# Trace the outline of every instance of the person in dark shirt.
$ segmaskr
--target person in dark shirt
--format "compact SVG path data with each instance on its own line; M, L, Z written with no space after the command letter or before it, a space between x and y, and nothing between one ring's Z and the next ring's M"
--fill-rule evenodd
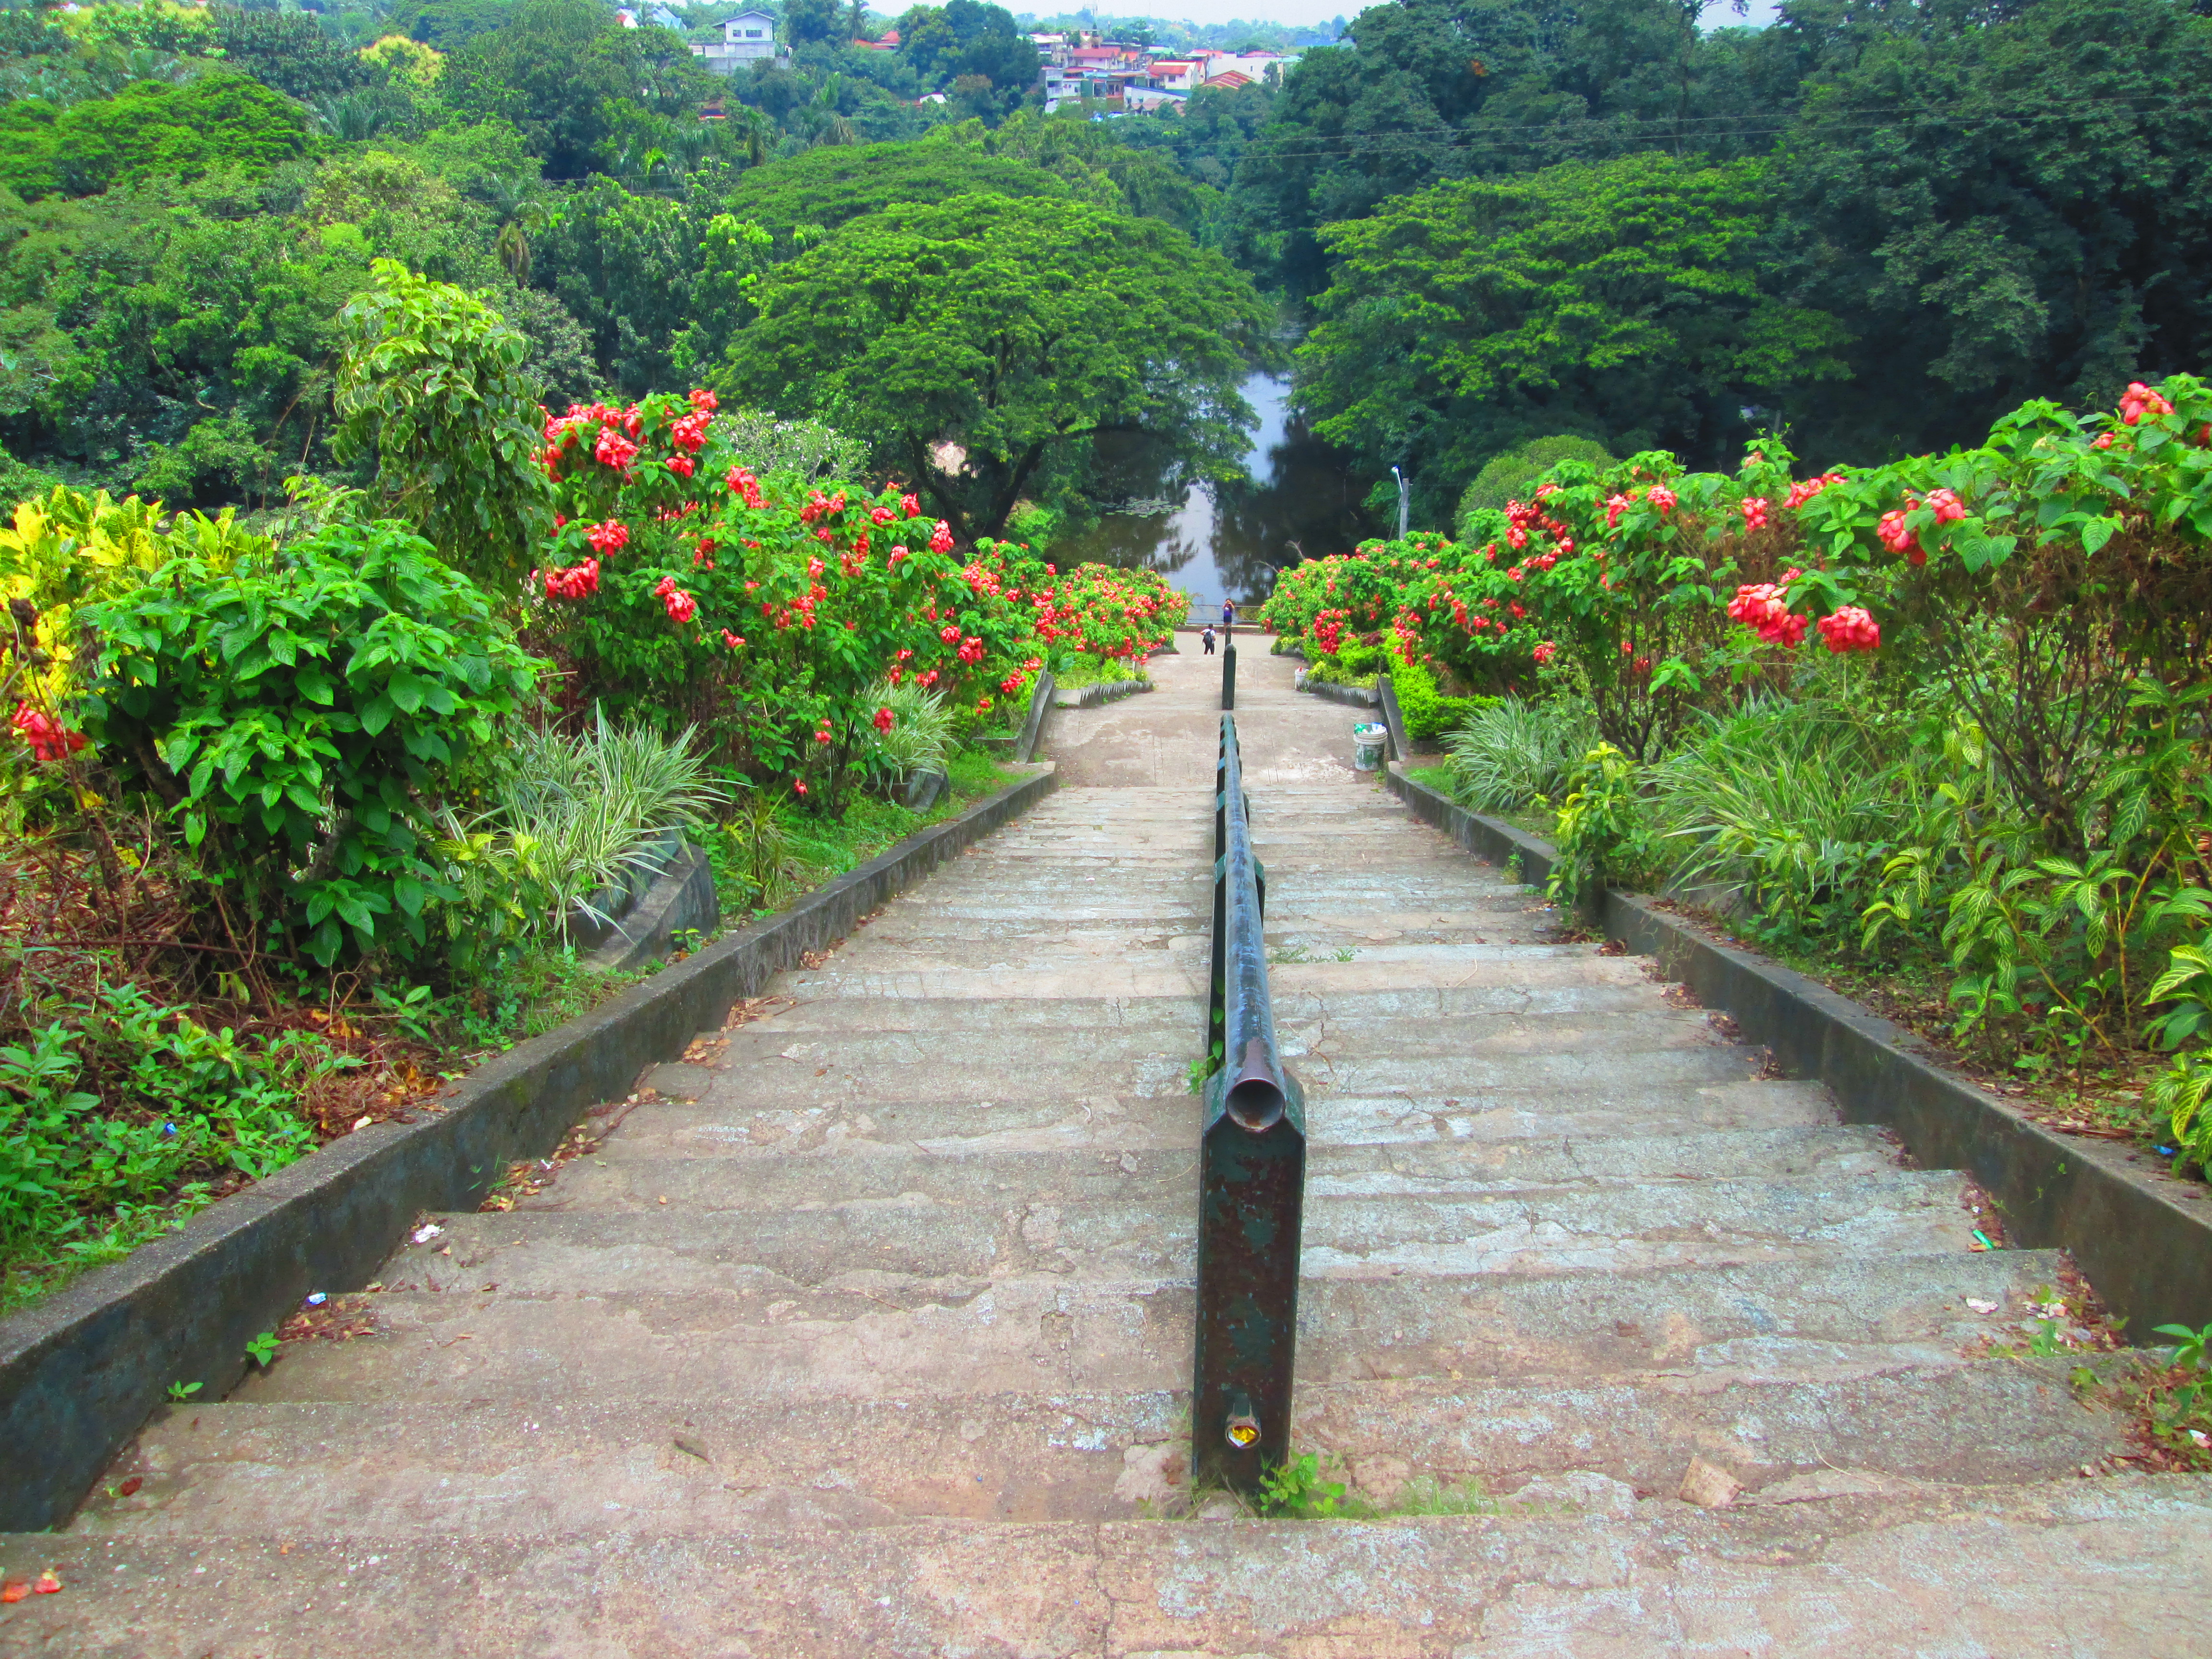
M1222 626L1224 633L1231 632L1236 617L1237 608L1233 599L1225 599L1223 605L1222 618Z

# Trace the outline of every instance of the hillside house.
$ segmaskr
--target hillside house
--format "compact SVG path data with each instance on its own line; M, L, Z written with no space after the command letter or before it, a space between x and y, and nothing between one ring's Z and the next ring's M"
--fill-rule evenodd
M722 42L692 46L693 54L702 58L707 67L721 74L732 74L755 62L773 59L780 56L775 40L775 19L765 12L748 9L724 22Z

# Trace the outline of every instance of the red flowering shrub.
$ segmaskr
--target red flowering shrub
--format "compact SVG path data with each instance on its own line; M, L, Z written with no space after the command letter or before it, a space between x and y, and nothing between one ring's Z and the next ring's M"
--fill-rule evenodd
M834 806L868 737L890 714L872 693L884 678L944 692L952 706L988 713L991 693L1017 696L1056 647L1133 660L1168 635L1183 605L1156 574L1087 566L1062 576L1023 546L984 543L963 561L945 522L924 515L915 494L828 483L788 489L757 477L727 449L710 392L653 397L633 406L580 405L546 420L542 461L556 489L561 517L538 556L542 572L533 630L577 672L574 694L623 714L700 725L732 761L762 780L791 779L824 809Z

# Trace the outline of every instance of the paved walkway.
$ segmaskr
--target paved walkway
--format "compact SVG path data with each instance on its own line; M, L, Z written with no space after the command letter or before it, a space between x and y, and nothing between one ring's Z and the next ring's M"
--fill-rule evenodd
M59 1565L68 1589L0 1611L0 1654L157 1655L1151 1656L1466 1656L2203 1654L2212 1484L2080 1475L2121 1443L2118 1420L2075 1402L2062 1364L1970 1358L2057 1269L2042 1253L1974 1254L1959 1177L1905 1169L1810 1085L1779 1081L1626 959L1547 941L1531 899L1421 826L1343 763L1353 710L1291 696L1289 665L1252 653L1239 695L1282 1035L1308 1088L1311 1147L1295 1433L1385 1518L1305 1523L1182 1516L1196 1112L1185 1078L1202 1023L1215 666L1195 656L1161 663L1154 694L1056 718L1049 748L1072 786L892 904L819 966L784 976L745 1021L702 1036L594 1155L514 1213L452 1216L386 1267L373 1338L296 1346L229 1401L176 1409L152 1425L67 1536L0 1544L10 1571Z

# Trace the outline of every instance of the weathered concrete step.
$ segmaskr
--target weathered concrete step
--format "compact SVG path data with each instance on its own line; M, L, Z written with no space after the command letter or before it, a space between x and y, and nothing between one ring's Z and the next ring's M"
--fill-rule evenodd
M1195 1030L1192 1011L1204 1005L1190 997L1069 997L1055 999L998 995L962 1000L942 998L778 997L768 1000L774 1012L757 1023L763 1030L961 1033L1017 1029L1097 1029L1116 1026L1186 1032ZM1431 1023L1501 1014L1541 1015L1649 1011L1664 1008L1659 988L1641 971L1617 973L1618 958L1597 958L1606 969L1602 976L1557 972L1522 981L1502 977L1467 986L1387 988L1322 993L1282 988L1283 967L1271 969L1271 987L1279 1027L1322 1017L1346 1020L1395 1018ZM700 1035L716 1039L726 1034L709 1030Z
M726 1048L710 1063L690 1067L708 1094L719 1094L741 1084L755 1091L786 1084L805 1091L822 1068L836 1076L900 1067L988 1073L1079 1060L1104 1068L1121 1068L1151 1060L1172 1060L1180 1072L1198 1053L1203 1012L1188 1004L1176 1024L1085 1026L1073 1020L1057 1028L1032 1025L962 1031L952 1043L939 1031L840 1030L794 1032L778 1024L750 1024L730 1034Z
M1139 959L1186 973L1204 973L1208 959L1206 941L1194 933L1163 933L1149 936L1163 941L1157 946L1144 946L1134 934L1113 939L1097 934L1060 937L1039 933L990 939L867 942L839 952L831 971L842 975L970 973L977 971L1006 976L1072 977L1079 985L1085 975Z
M771 1534L792 1529L877 1528L926 1517L978 1520L1107 1519L1136 1514L1137 1498L1115 1497L1127 1449L1171 1440L1182 1407L1171 1392L1137 1397L1008 1395L933 1400L724 1399L671 1392L654 1398L612 1401L228 1403L158 1423L142 1440L140 1491L90 1508L77 1528L215 1534L276 1531L288 1537L550 1532L593 1537L634 1532Z
M588 1533L878 1526L911 1518L1104 1519L1135 1513L1141 1496L1172 1503L1181 1396L1166 1390L1141 1395L981 1394L957 1399L750 1400L679 1395L623 1400L238 1402L171 1415L141 1440L142 1487L79 1524L212 1532L471 1532L521 1528ZM2074 1401L2060 1363L1979 1362L1898 1365L1816 1379L1662 1378L1641 1385L1502 1386L1451 1391L1396 1382L1311 1385L1300 1389L1293 1443L1322 1452L1362 1496L1387 1505L1416 1478L1507 1493L1534 1477L1597 1474L1646 1495L1671 1493L1694 1455L1720 1465L1752 1491L1832 1470L1914 1480L2033 1483L2058 1479L2126 1448L2124 1419Z
M689 1209L800 1210L844 1203L923 1199L939 1203L1000 1204L1011 1197L1047 1202L1196 1202L1198 1115L1193 1100L1181 1146L1115 1153L1095 1148L995 1149L965 1146L939 1152L906 1142L797 1155L671 1154L666 1141L633 1141L631 1131L666 1108L641 1107L599 1154L568 1163L548 1189L522 1202L522 1210L646 1209L665 1202ZM1897 1163L1875 1129L1836 1127L1622 1140L1607 1137L1527 1143L1449 1142L1316 1144L1309 1152L1306 1189L1309 1197L1413 1197L1536 1192L1626 1182L1837 1178L1893 1171Z
M1326 1000L1346 994L1429 992L1565 985L1587 986L1633 984L1653 989L1647 961L1632 957L1599 957L1591 945L1533 944L1463 948L1480 954L1464 959L1426 963L1419 955L1393 957L1362 951L1349 963L1326 960L1271 966L1269 988L1277 1000L1304 994Z
M1810 1377L1790 1372L1663 1375L1628 1381L1440 1388L1431 1379L1302 1387L1295 1402L1294 1434L1300 1445L1344 1459L1362 1486L1383 1489L1411 1472L1448 1480L1480 1476L1492 1491L1508 1490L1530 1476L1574 1470L1599 1472L1650 1493L1672 1492L1693 1455L1719 1465L1748 1488L1832 1467L1941 1481L2007 1482L2057 1479L2129 1448L2128 1420L2121 1412L2077 1399L2069 1380L2071 1360L1964 1360L1904 1364Z
M1601 957L1588 945L1537 945L1462 947L1474 956L1431 963L1414 956L1364 953L1349 963L1326 961L1283 964L1271 970L1271 990L1278 996L1430 989L1461 991L1480 988L1650 983L1646 962L1630 957ZM1001 969L969 969L845 970L835 957L824 969L780 975L776 988L782 994L805 999L845 997L996 1000L1016 996L1051 999L1139 998L1203 993L1200 976L1186 968L1104 962L1087 968L1014 975Z
M848 970L837 966L778 976L774 988L779 994L806 999L834 998L960 1000L1024 997L1041 999L1132 999L1204 995L1204 973L1197 967L1103 962L1079 968L1018 973L999 967Z
M1382 1054L1402 1057L1641 1054L1665 1048L1730 1047L1700 1010L1668 1008L1653 997L1638 1009L1532 1017L1518 1012L1439 1020L1431 1016L1277 1018L1279 1042L1285 1058ZM949 1054L944 1032L854 1028L796 1034L778 1020L743 1026L732 1033L708 1076L751 1073L754 1084L808 1079L824 1064L838 1074L890 1066L944 1066ZM1080 1056L1104 1063L1172 1058L1186 1066L1197 1052L1201 1030L1197 1009L1190 1008L1179 1026L1160 1024L1088 1027L1072 1018L1056 1028L1031 1025L964 1030L955 1049L962 1066L987 1071Z
M1188 910L1162 908L1146 916L1111 922L1075 920L1059 915L982 919L911 914L889 915L875 922L854 948L875 951L896 950L941 957L952 946L984 943L1000 946L1017 940L1026 955L1081 950L1096 953L1136 949L1189 948L1201 951L1210 946L1210 919Z
M873 1106L862 1100L750 1109L659 1104L623 1123L623 1142L646 1155L660 1147L675 1155L788 1156L823 1150L918 1146L930 1152L1093 1149L1113 1152L1188 1148L1196 1131L1195 1096L1116 1096L1099 1091L1065 1099L948 1100ZM1519 1099L1476 1094L1461 1099L1329 1097L1308 1103L1309 1145L1449 1141L1472 1145L1674 1138L1740 1131L1803 1129L1834 1124L1836 1111L1823 1087L1808 1082L1754 1082L1601 1096L1565 1091L1531 1107ZM659 1085L679 1096L692 1086L688 1070Z
M723 1108L793 1106L857 1100L871 1106L972 1097L981 1101L1027 1097L1073 1100L1099 1093L1154 1096L1187 1095L1196 1046L1124 1058L1106 1054L1071 1062L1068 1051L1081 1052L1080 1041L1044 1055L1026 1038L997 1045L976 1040L977 1053L904 1065L887 1060L844 1060L834 1043L795 1062L725 1066L700 1098ZM1372 1056L1356 1052L1349 1038L1338 1037L1291 1058L1316 1110L1330 1094L1468 1097L1486 1093L1522 1096L1539 1105L1552 1091L1572 1091L1603 1098L1608 1091L1647 1093L1663 1087L1689 1088L1751 1079L1761 1063L1757 1055L1707 1036L1674 1048L1616 1048L1554 1054L1481 1053Z
M1037 1054L1033 1042L1010 1043L986 1061L949 1054L934 1061L902 1065L885 1060L849 1063L839 1058L835 1044L811 1058L813 1063L726 1066L717 1071L702 1099L730 1108L811 1104L848 1100L876 1104L967 1098L987 1100L1030 1097L1068 1101L1098 1093L1155 1096L1190 1095L1188 1071L1196 1050L1195 1038L1180 1053L1162 1049L1123 1059L1106 1054L1075 1060L1084 1048L1079 1035L1048 1055Z
M857 1273L810 1289L764 1273L738 1271L720 1287L536 1295L460 1291L387 1291L363 1300L377 1334L345 1343L300 1342L240 1391L243 1401L656 1398L675 1385L696 1398L903 1400L1026 1392L1151 1393L1186 1383L1195 1315L1187 1281L1152 1279L1112 1285L1041 1278L924 1279ZM1578 1387L1650 1374L1821 1377L1914 1363L1942 1365L1990 1339L2018 1341L2031 1293L2058 1279L2055 1256L1995 1254L1536 1279L1442 1275L1379 1280L1315 1279L1305 1287L1299 1314L1299 1386L1411 1378L1571 1381ZM1968 1296L1998 1305L1987 1317L1967 1306Z
M466 1288L489 1282L530 1292L570 1292L579 1286L656 1285L667 1293L727 1284L732 1273L759 1267L801 1285L820 1285L855 1269L926 1277L1057 1274L1116 1281L1187 1275L1194 1246L1194 1204L1057 1202L1011 1191L995 1203L952 1204L896 1200L796 1211L535 1210L445 1218L445 1234L396 1253L382 1272L386 1284ZM1304 1274L1582 1273L1735 1264L1886 1251L1925 1255L1966 1249L1971 1230L1960 1177L1949 1172L1897 1172L1790 1181L1623 1183L1455 1198L1311 1197L1305 1206Z
M1386 1656L1396 1659L1611 1659L1658 1653L1833 1659L1837 1653L2014 1655L2046 1639L2078 1656L2181 1656L2201 1648L2203 1563L2212 1548L2212 1478L2172 1476L1983 1490L1942 1488L1713 1511L1655 1501L1636 1505L1593 1482L1584 1514L1553 1497L1532 1503L1540 1518L1454 1517L1329 1524L1247 1522L1006 1524L942 1522L841 1531L806 1526L769 1537L712 1522L668 1534L577 1537L557 1527L533 1535L514 1521L483 1536L344 1534L328 1543L274 1524L247 1536L17 1537L0 1541L10 1577L58 1565L71 1589L9 1610L23 1650L95 1659L180 1659L270 1652L268 1632L282 1628L293 1650L376 1656L655 1652L807 1659L936 1659L954 1652L1112 1659L1171 1655Z

